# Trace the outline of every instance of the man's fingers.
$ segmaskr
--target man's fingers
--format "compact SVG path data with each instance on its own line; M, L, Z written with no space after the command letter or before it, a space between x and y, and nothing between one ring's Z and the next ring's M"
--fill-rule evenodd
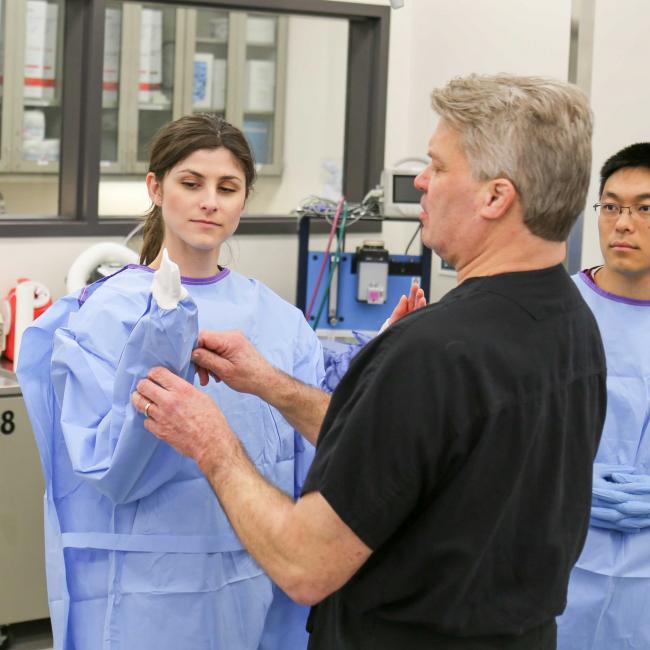
M220 354L228 351L232 344L233 339L238 336L239 333L235 331L219 332L205 330L199 333L197 348L205 348L210 351Z
M230 364L227 360L223 359L217 354L206 349L202 348L196 348L192 353L192 360L199 368L199 366L210 373L215 373L218 377Z
M196 369L199 379L201 386L206 386L209 381L209 374L207 370L203 367L199 365L196 365Z
M147 378L167 390L176 389L180 389L187 382L165 368L160 367L156 367L149 370L147 374Z
M144 413L145 408L148 403L152 403L143 396L143 395L136 391L131 394L131 401L135 409L142 413Z
M417 282L413 282L410 289L408 300L408 307L409 311L413 311L415 307L419 288L419 284Z
M136 390L146 401L160 403L164 397L167 389L163 388L162 386L148 378L140 380L136 386Z

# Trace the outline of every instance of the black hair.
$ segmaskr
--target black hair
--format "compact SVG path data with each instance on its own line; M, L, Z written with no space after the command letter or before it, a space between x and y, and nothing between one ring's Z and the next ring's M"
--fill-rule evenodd
M641 142L627 146L606 160L600 171L600 183L599 196L602 196L605 184L609 177L621 169L628 168L642 167L650 170L650 142Z

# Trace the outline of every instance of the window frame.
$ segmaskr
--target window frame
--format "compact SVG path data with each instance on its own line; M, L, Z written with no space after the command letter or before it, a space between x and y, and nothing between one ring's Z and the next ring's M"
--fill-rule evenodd
M124 236L139 222L137 218L98 216L101 134L97 126L101 121L105 0L66 0L63 45L62 123L59 180L59 215L48 218L0 218L0 237L16 237ZM210 7L219 9L345 19L349 24L343 166L343 193L351 201L360 201L367 190L375 185L384 166L390 7L378 5L321 0L154 0L159 4L192 7ZM242 217L238 234L280 234L298 232L296 217L272 215L257 215Z

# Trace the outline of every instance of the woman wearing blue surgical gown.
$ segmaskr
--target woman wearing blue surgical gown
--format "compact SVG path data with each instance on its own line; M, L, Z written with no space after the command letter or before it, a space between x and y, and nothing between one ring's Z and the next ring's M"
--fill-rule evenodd
M18 372L39 447L46 483L45 508L47 581L56 650L295 650L306 647L305 610L287 600L242 547L198 466L149 434L129 401L130 391L151 366L163 364L189 379L194 375L189 359L199 329L241 330L274 365L307 383L318 384L323 376L321 347L300 312L261 284L218 265L222 243L234 233L256 174L250 149L240 131L217 117L202 115L182 118L163 127L154 139L147 185L152 204L146 223L141 265L129 265L112 276L58 302L26 332ZM220 405L254 463L268 479L289 494L297 495L314 451L275 410L254 396L234 392L213 380L204 388ZM184 294L174 309L158 303L151 293L154 270L160 266L164 248L178 265Z

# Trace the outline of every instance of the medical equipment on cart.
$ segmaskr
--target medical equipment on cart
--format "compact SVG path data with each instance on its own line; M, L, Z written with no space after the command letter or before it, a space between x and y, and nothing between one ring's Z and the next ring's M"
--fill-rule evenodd
M429 300L431 265L431 251L423 246L420 255L391 254L381 240L366 241L352 253L345 250L345 237L348 227L361 220L372 221L394 220L382 215L381 191L372 190L359 205L349 206L342 200L337 205L330 201L320 201L312 197L297 210L300 215L298 273L296 304L305 314L308 321L321 337L328 334L351 338L352 330L376 333L389 316L402 294L408 295L413 280L418 282ZM326 251L309 251L311 223L324 217L331 225ZM401 222L418 222L415 217L398 217Z

